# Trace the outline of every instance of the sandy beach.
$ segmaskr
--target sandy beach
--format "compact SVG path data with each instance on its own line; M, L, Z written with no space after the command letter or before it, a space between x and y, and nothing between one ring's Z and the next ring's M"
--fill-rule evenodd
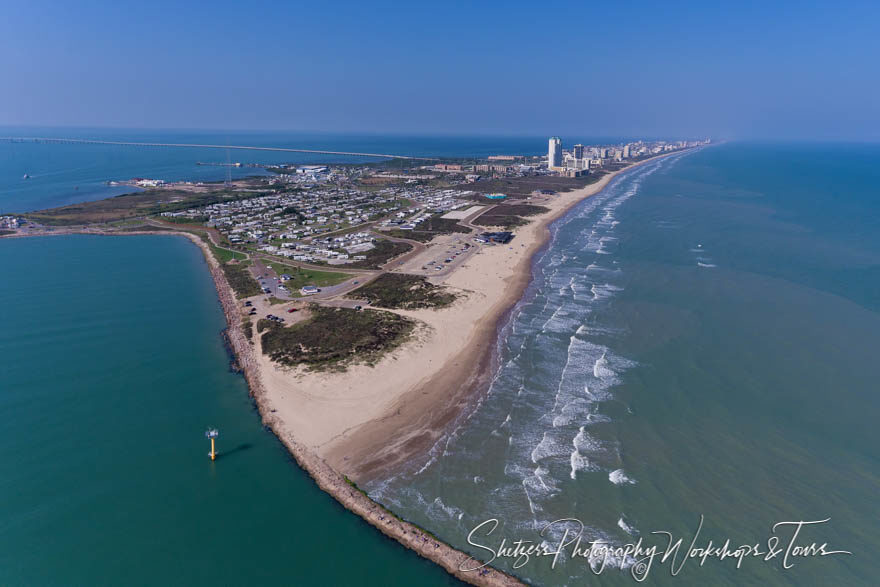
M408 463L427 460L431 447L439 440L481 390L485 390L494 369L492 363L499 322L519 300L531 277L531 258L548 241L549 224L585 198L600 192L619 172L615 172L584 188L554 195L533 197L530 202L550 209L516 230L514 240L506 245L482 245L450 274L430 279L459 294L459 298L451 307L437 310L397 311L401 314L416 319L420 325L413 339L373 366L353 366L341 373L311 373L279 367L262 354L257 339L255 353L264 392L259 403L270 416L277 435L288 437L311 450L336 470L357 482L367 481ZM441 250L445 243L431 245Z
M518 579L487 565L479 571L461 572L476 565L468 555L442 542L428 532L401 519L371 499L352 483L372 478L408 462L428 459L429 450L487 385L494 370L492 363L499 322L516 304L530 280L532 256L548 242L550 224L583 199L600 192L617 174L632 169L634 165L581 189L556 195L534 197L529 201L550 210L532 218L528 225L516 229L516 238L507 245L486 245L470 252L459 265L430 279L460 294L453 306L438 310L399 311L419 322L414 337L374 366L355 365L340 373L310 373L278 367L262 354L258 337L249 340L242 327L242 308L212 252L203 240L188 232L114 231L86 228L69 228L56 231L7 235L0 239L73 233L118 236L144 234L185 236L204 252L227 322L226 339L258 405L262 418L316 483L348 509L385 534L469 584L489 586L523 586ZM461 235L450 236L448 242L432 243L423 254L434 256ZM253 299L262 314L273 311L259 296ZM417 255L399 269L406 271L423 262Z

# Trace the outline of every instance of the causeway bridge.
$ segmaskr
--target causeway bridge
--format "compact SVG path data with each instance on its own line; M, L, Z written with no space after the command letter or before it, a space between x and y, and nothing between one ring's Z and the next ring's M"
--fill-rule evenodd
M169 143L135 142L66 138L34 137L0 137L0 141L4 142L25 143L69 144L86 144L124 146L147 147L196 148L241 150L320 154L394 159L417 160L423 160L428 161L439 160L435 157L419 157L391 154L339 151L304 149L259 146L202 144L192 143Z

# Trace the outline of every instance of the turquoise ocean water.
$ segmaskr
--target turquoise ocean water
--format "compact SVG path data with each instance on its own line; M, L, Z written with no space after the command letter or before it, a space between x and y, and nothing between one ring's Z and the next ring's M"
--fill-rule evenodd
M758 544L766 551L773 523L831 519L801 532L797 545L828 542L828 550L847 550L854 554L797 560L793 569L782 569L781 554L774 559L725 560L689 561L673 579L670 564L654 564L646 583L676 585L876 585L880 539L877 504L880 452L877 433L880 329L880 150L876 145L725 145L652 163L628 173L556 224L551 245L534 263L534 283L504 329L500 345L501 366L488 396L452 436L436 446L429 463L415 463L412 471L373 484L372 495L456 545L485 556L505 538L544 541L551 552L576 522L550 524L569 517L585 523L584 540L666 546L666 537L651 532L666 531L690 544L703 515L706 519L696 546ZM553 569L550 557L534 558L515 572L538 584L633 584L634 560L601 572L569 549ZM493 534L477 533L471 546L467 534L481 522L495 518L501 523ZM790 527L779 527L779 548L791 537ZM498 560L501 567L513 569L512 559Z
M415 577L426 585L453 584L445 572L386 538L342 508L293 463L285 449L262 425L242 377L232 372L220 333L226 324L201 251L186 239L168 236L61 236L0 241L0 358L0 585L217 585L276 584L301 585L409 585ZM219 457L213 464L208 457L209 444L203 434L208 425L220 428Z
M832 519L807 536L854 555L807 559L784 571L776 561L706 562L702 568L690 561L674 580L665 564L650 571L649 584L874 584L880 540L876 503L880 472L876 427L880 337L880 146L727 144L646 166L627 174L556 224L552 244L534 263L534 282L501 334L502 365L490 394L420 472L423 463L371 486L372 495L455 545L467 548L466 534L478 521L499 517L505 537L531 539L543 521L579 517L589 536L620 544L661 529L689 539L703 514L705 538L765 543L774 521ZM0 240L0 584L449 584L446 574L380 535L319 491L260 422L241 377L231 372L222 340L223 316L199 250L177 237L70 237ZM223 169L195 167L197 160L223 160L226 154L0 143L0 211L32 209L106 196L104 180L142 176L170 179L222 179ZM544 139L312 138L275 136L273 144L449 155L542 151ZM515 571L536 584L633 583L615 570L593 577L585 563L568 559L554 570L542 559ZM219 426L224 456L211 465L203 429ZM229 142L266 144L267 136L233 137ZM188 133L156 135L160 139L184 142ZM110 137L106 138L148 139L143 132ZM42 184L21 182L28 172Z

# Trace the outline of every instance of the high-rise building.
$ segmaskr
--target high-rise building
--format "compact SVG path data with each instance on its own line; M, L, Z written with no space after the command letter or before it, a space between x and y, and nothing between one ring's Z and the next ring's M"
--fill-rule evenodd
M623 151L623 158L627 159L630 158L630 145L628 144L624 146Z
M584 157L584 146L581 144L576 144L573 148L573 155L576 160L583 159Z
M562 148L561 139L558 137L552 137L549 139L548 158L548 168L561 167L562 165Z

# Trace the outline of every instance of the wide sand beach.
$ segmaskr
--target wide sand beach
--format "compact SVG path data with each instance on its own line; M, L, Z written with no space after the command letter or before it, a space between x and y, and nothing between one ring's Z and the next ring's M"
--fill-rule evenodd
M341 504L390 537L436 563L460 579L475 585L523 585L518 579L491 567L465 572L460 569L478 566L468 555L444 543L422 529L399 518L359 490L355 483L387 474L408 463L424 463L429 457L431 448L485 388L495 370L492 364L499 324L520 298L531 277L531 257L549 241L549 225L580 201L601 191L616 175L652 159L648 159L609 175L581 189L549 196L533 196L531 202L549 209L516 230L516 238L507 245L487 245L476 248L459 264L430 280L460 294L452 306L437 310L399 311L419 322L414 337L373 366L355 365L342 372L310 372L280 368L261 353L259 336L247 337L242 326L242 308L212 252L203 240L187 232L117 231L79 227L47 232L7 235L2 238L78 233L114 235L175 234L187 237L202 250L211 272L228 325L227 341L246 380L264 421L321 488L335 497ZM420 262L416 257L398 270L407 271ZM449 243L432 243L440 250ZM254 305L263 305L258 296Z
M515 231L515 239L506 245L483 245L449 275L431 280L460 294L451 307L435 310L397 311L420 322L414 338L373 366L355 365L340 373L311 373L279 367L262 354L257 339L255 353L264 392L258 399L264 416L268 416L276 433L311 450L333 468L358 483L384 475L407 463L427 460L431 448L486 386L493 372L493 353L500 320L519 300L530 279L532 256L548 242L550 224L580 201L601 191L616 175L635 166L629 166L581 189L547 196L533 196L530 202L550 209Z

